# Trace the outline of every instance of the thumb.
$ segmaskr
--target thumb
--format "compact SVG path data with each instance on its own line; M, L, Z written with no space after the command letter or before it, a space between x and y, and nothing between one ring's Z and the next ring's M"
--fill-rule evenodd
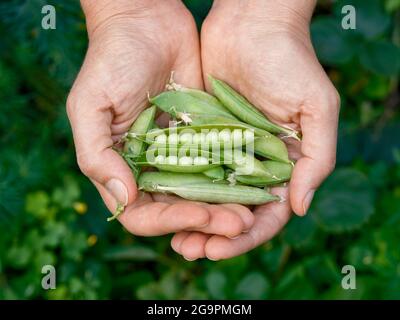
M131 171L129 167L118 153L112 149L113 144L111 126L113 116L112 105L104 95L100 92L92 92L81 90L90 86L81 86L77 85L72 90L67 101L67 112L71 124L76 151L77 161L82 172L94 182L98 190L102 189L104 195L104 188L110 196L104 196L103 199L108 208L115 208L116 204L121 204L125 206L133 202L136 198L137 190L135 182Z
M336 149L337 133L339 102L339 98L336 98L327 103L322 103L317 106L303 106L300 119L303 136L301 147L302 156L295 165L290 184L290 200L293 211L299 215L305 215L312 201L315 191L323 181L334 169L336 160Z

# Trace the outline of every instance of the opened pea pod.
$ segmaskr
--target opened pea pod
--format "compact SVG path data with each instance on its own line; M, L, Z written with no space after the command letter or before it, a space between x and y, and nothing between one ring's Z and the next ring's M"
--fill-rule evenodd
M149 100L155 106L143 112L125 137L124 157L133 169L140 189L147 192L156 192L171 193L189 200L217 203L236 203L254 205L280 200L279 197L270 194L263 188L290 180L292 166L285 143L275 134L279 133L294 136L293 131L270 122L243 97L226 84L216 79L212 79L215 96L201 90L186 88L175 84L168 87L173 91L163 92ZM174 127L160 128L154 124L155 107L170 114L174 121ZM151 167L159 172L144 172L143 167Z

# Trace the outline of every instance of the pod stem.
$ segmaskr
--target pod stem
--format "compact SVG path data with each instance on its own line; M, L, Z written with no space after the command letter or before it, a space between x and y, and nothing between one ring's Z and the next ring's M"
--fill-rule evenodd
M228 184L232 186L236 185L237 181L236 179L236 175L235 172L232 172L228 174L227 181L230 183Z
M183 87L182 85L175 83L174 79L174 75L175 71L173 71L175 70L171 71L169 82L165 85L166 90L171 91L180 91Z
M287 128L287 132L285 129L285 133L287 134L281 136L282 139L291 138L292 138L298 141L301 141L301 137L299 132L295 130L291 129L285 127L286 130Z
M117 203L117 207L114 213L111 217L107 218L107 222L113 221L114 220L120 216L124 211L125 207L123 204L119 203Z

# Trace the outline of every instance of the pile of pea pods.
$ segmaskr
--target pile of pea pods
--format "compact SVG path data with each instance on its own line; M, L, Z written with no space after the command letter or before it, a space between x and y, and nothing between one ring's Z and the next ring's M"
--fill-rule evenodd
M183 87L179 85L170 85L168 90L150 99L151 106L142 112L125 135L122 155L133 171L140 190L152 193L167 193L176 195L189 200L213 203L237 203L247 205L258 205L273 201L280 201L279 197L267 192L270 186L283 184L290 180L293 164L289 157L287 148L281 138L288 137L299 139L298 133L291 129L272 123L244 97L224 82L209 76L209 80L214 95L200 90ZM164 129L155 124L156 111L167 112L171 118L170 125Z

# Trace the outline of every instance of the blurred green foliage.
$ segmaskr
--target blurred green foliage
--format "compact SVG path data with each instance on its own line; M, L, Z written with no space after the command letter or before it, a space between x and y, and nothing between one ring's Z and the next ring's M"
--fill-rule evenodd
M246 255L220 262L202 261L190 263L175 255L169 247L169 238L137 238L124 231L118 223L105 223L107 212L93 187L80 173L76 165L70 130L64 107L66 96L81 63L87 43L83 16L77 1L50 1L57 9L57 32L40 29L41 9L47 0L13 0L0 3L0 164L0 299L28 299L33 298L56 299L152 298L167 299L175 298L302 299L333 299L400 298L400 153L399 85L400 65L400 0L378 0L320 1L312 26L312 37L318 55L341 94L342 103L338 151L338 168L317 193L309 215L303 218L293 218L279 236ZM357 9L357 29L345 31L340 28L341 6L352 3ZM41 267L46 264L54 264L57 271L57 290L41 290ZM355 265L357 272L357 290L341 289L341 267L347 264ZM200 26L213 1L186 0Z

